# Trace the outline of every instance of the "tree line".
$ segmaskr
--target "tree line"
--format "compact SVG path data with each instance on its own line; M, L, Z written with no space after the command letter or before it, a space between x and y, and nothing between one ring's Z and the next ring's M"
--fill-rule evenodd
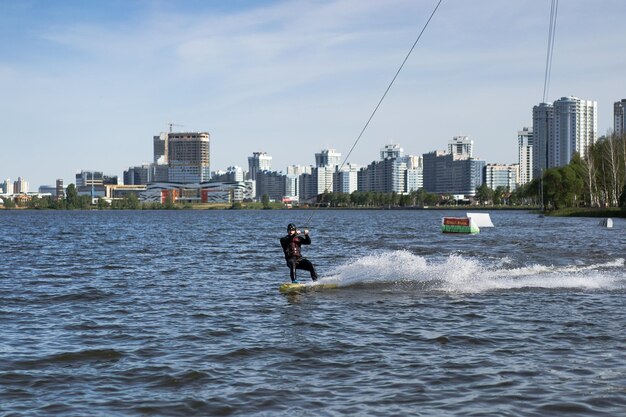
M162 209L176 209L182 207L174 202L170 195L164 203L150 202L141 202L135 193L130 193L119 199L109 202L102 198L98 198L94 207L91 203L91 196L87 195L79 195L74 184L69 184L65 191L65 197L60 199L49 196L42 197L34 196L29 199L26 204L26 208L33 209L81 210L96 208L102 210L106 209L123 210ZM3 198L4 205L6 209L16 208L16 204L12 198Z

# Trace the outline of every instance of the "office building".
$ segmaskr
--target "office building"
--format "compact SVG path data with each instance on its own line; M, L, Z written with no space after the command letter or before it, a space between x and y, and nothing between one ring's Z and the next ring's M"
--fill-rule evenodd
M190 183L200 183L210 181L210 135L206 132L176 132L167 134L168 176L169 182L185 184Z
M282 200L286 193L286 180L285 175L279 172L271 171L260 171L256 173L256 191L257 199L261 200L264 195L268 195L269 199L273 201L282 201Z
M153 181L153 164L144 164L140 166L131 167L123 173L123 185L145 185Z
M529 127L523 127L521 131L518 131L518 157L519 173L518 184L522 185L532 181L533 177L533 129Z
M75 174L75 185L77 188L81 187L85 187L93 185L96 186L104 184L104 177L103 172L93 171L87 171L81 170Z
M626 132L626 99L622 99L622 100L614 103L614 131L615 135L619 137L623 136Z
M41 195L49 195L54 198L56 197L56 187L51 185L40 185L38 189L38 193Z

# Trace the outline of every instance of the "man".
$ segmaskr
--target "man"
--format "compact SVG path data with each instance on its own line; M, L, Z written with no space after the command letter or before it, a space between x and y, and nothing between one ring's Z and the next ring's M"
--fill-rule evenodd
M287 265L290 269L290 275L292 283L299 283L296 277L296 269L301 269L309 271L313 281L317 281L317 275L313 264L307 259L302 257L301 250L301 245L303 244L307 245L311 243L311 239L308 230L304 229L304 235L301 235L295 224L291 223L287 227L288 234L280 239L280 242L284 252Z

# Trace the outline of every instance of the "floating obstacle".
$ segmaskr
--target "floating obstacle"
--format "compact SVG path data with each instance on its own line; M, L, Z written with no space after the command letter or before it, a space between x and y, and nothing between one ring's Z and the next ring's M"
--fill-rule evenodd
M480 232L479 228L471 217L443 217L442 220L441 229L443 233L455 233L476 234Z
M611 218L605 218L600 221L600 226L607 228L612 228L613 226L613 219Z
M489 213L473 213L467 212L466 216L472 219L475 223L478 228L488 227L494 227L494 225L491 220L490 215Z

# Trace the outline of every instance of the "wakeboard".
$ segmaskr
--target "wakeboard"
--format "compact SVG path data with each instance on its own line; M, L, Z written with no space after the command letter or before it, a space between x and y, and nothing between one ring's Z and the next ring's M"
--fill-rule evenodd
M320 283L316 282L306 283L295 283L288 282L282 283L279 287L279 291L282 293L292 293L308 291L314 290L329 289L336 289L339 285L336 283Z

